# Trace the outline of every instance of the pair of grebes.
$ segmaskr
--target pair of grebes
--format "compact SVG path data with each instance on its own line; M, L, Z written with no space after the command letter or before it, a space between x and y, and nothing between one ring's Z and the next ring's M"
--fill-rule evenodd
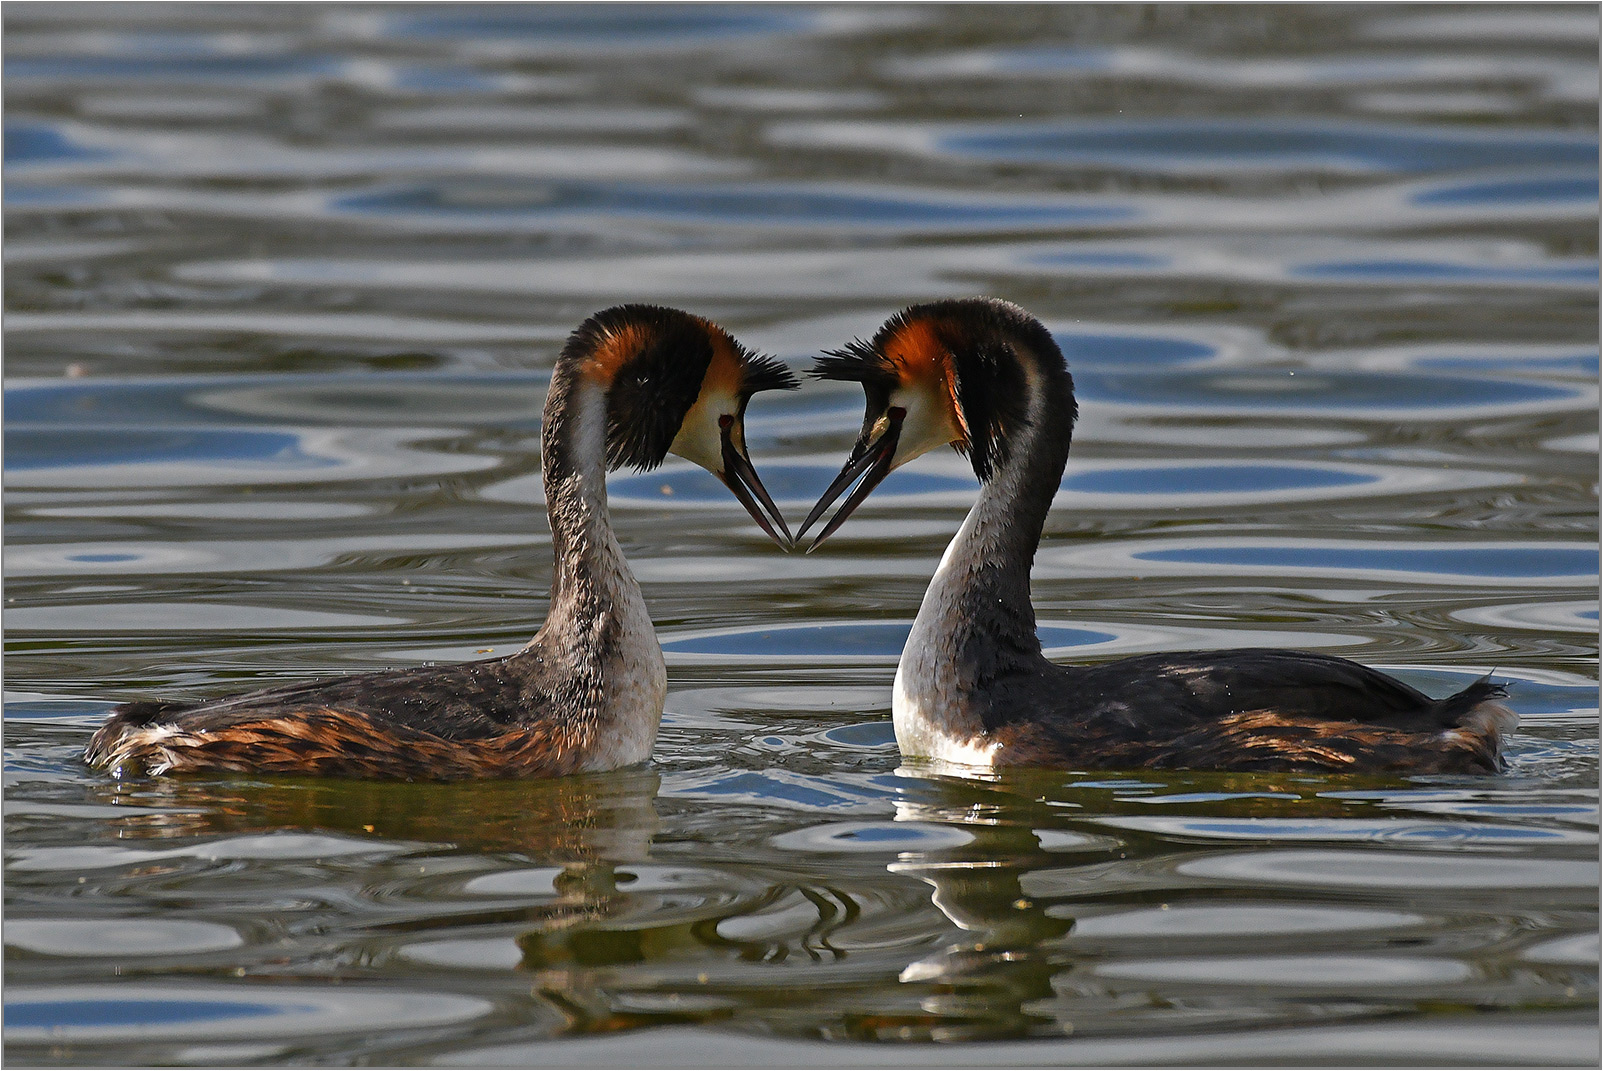
M969 457L981 492L936 569L900 659L893 692L893 728L903 756L981 767L1466 772L1499 770L1502 739L1516 723L1502 688L1485 678L1442 700L1377 671L1338 657L1271 648L1143 655L1097 665L1058 665L1042 656L1028 578L1047 515L1065 468L1078 407L1064 357L1048 330L1025 310L998 299L969 299L915 305L890 318L873 337L818 360L813 376L860 383L867 396L867 414L849 459L797 533L803 536L842 494L850 493L811 546L829 538L891 470L948 443ZM542 471L556 559L548 619L527 646L507 657L346 676L203 702L141 701L118 706L87 747L87 762L122 772L249 771L399 778L539 777L607 770L643 762L652 751L667 693L666 666L639 586L626 563L608 518L605 473L620 466L651 469L672 452L715 473L776 543L791 544L790 531L747 456L743 415L755 392L799 385L779 361L749 352L715 323L671 308L626 304L598 313L575 330L556 361L544 411Z

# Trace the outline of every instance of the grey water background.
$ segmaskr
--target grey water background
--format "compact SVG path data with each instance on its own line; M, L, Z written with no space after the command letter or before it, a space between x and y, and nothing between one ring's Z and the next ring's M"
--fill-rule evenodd
M5 5L5 1038L15 1064L1078 1063L1596 1063L1597 1053L1598 27L1594 6L767 6L763 7ZM589 312L628 299L683 305L799 368L910 302L979 292L1017 300L1050 324L1069 357L1084 414L1034 573L1044 643L1066 662L1156 650L1272 644L1356 657L1440 694L1494 669L1523 719L1505 776L1425 778L1035 771L966 781L900 765L889 723L889 681L925 583L976 491L964 461L943 451L900 471L820 553L781 554L710 477L680 462L612 480L612 513L668 654L671 696L649 767L550 782L423 785L232 777L114 780L79 763L82 744L116 700L211 695L321 675L510 651L543 620L551 560L539 484L538 418L559 342ZM747 430L760 471L794 521L837 470L862 414L855 389L812 384L753 403Z

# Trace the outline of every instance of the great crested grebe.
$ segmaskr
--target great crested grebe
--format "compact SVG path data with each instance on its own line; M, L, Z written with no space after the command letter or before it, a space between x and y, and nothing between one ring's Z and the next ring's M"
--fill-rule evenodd
M629 569L609 522L605 478L608 467L654 468L671 451L717 474L770 537L788 546L790 534L747 457L743 422L748 400L757 391L798 386L794 376L776 360L750 353L717 325L676 309L628 304L597 313L573 333L556 361L543 414L542 467L555 560L549 615L533 639L511 656L465 663L392 670L275 688L207 702L143 701L118 706L86 747L86 762L110 769L141 768L154 773L221 770L426 779L559 775L612 769L644 761L653 747L666 695L666 668L640 588Z
M990 298L915 305L890 318L873 338L822 358L812 372L819 378L860 382L868 398L865 422L849 460L798 531L798 538L855 482L856 488L811 546L829 537L892 469L944 443L966 452L982 485L979 497L940 561L900 658L893 692L893 727L903 755L980 766L1454 772L1497 771L1503 737L1518 721L1500 702L1506 690L1485 678L1440 701L1372 668L1327 655L1269 648L1144 655L1093 666L1054 665L1041 654L1028 578L1045 520L1066 465L1077 408L1064 357L1046 327L1018 306Z

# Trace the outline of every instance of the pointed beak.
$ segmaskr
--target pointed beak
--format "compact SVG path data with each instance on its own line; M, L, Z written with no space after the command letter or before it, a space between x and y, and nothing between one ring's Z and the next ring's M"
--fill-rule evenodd
M721 422L721 450L723 469L717 475L763 530L779 545L787 550L792 548L794 540L780 512L762 483L746 454L742 435L738 445L733 434L738 422L730 420L726 423Z
M814 524L840 495L855 483L856 487L831 520L807 548L808 554L830 537L861 504L892 469L906 411L893 407L887 412L888 427L878 440L869 445L860 440L851 458L826 490L798 530L798 537Z

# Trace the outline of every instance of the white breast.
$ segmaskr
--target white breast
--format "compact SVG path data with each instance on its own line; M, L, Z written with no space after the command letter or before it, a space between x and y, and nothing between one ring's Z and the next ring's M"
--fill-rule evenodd
M613 593L613 612L616 616L618 642L616 659L606 666L606 713L583 768L596 771L608 770L645 761L652 752L666 698L667 679L664 659L650 616L639 589L619 551L615 564L621 575Z
M916 685L909 664L910 642L899 665L893 689L893 723L898 746L904 757L916 757L972 766L993 767L1000 744L973 734L957 735L951 731L945 705L950 701L928 676ZM916 664L922 661L916 654L912 660Z

